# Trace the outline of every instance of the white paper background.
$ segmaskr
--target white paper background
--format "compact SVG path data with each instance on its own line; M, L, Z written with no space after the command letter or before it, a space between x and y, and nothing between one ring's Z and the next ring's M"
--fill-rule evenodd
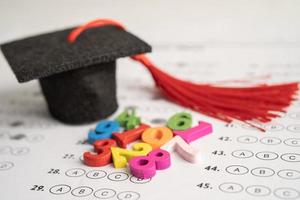
M300 171L300 162L287 162L280 157L287 153L300 154L299 146L288 146L290 140L298 141L300 132L300 102L295 102L287 114L268 125L263 125L268 129L267 133L261 133L236 124L227 128L222 122L194 113L194 124L199 120L206 120L214 124L214 133L192 144L203 153L203 162L193 165L184 161L174 153L172 157L173 164L170 169L160 172L150 182L143 184L132 183L129 178L123 181L110 181L110 173L127 171L117 170L110 166L96 169L105 171L107 176L95 180L87 178L86 174L93 169L83 165L78 159L84 151L90 149L90 145L76 145L77 142L85 139L88 129L93 128L94 124L83 126L65 126L52 119L47 112L47 108L36 81L20 85L16 80L2 54L0 64L0 166L7 162L15 164L10 170L0 170L0 199L6 199L96 199L94 192L102 188L112 189L117 193L111 199L123 199L122 192L131 191L139 193L141 199L197 199L201 198L212 199L222 198L235 199L279 199L278 195L285 194L284 198L299 198L300 178L295 171L294 176L299 179L291 180L283 179L277 173L282 170L291 169ZM76 25L97 18L112 18L123 22L129 30L153 45L153 52L149 55L163 69L181 78L202 82L216 82L226 80L238 80L242 79L255 80L259 77L272 77L261 81L276 82L300 81L300 1L196 1L156 1L98 1L62 0L58 1L26 0L0 0L0 43L39 33ZM125 106L137 106L142 120L155 126L155 121L163 121L173 114L184 109L164 100L155 89L148 73L139 65L127 59L119 59L118 64L118 94L120 106L119 113ZM237 193L225 193L220 190L223 184L229 182L242 185L243 190ZM71 186L71 191L63 195L50 194L49 189L57 184L65 184ZM251 170L258 167L268 167L275 173L269 177L258 177L252 174ZM93 189L91 194L85 197L73 197L72 190L85 185ZM245 175L232 175L225 170L232 165L240 165L249 170ZM277 159L268 161L259 159L254 155L265 150L279 155ZM245 159L234 158L231 153L237 150L247 150L253 153L252 157ZM85 170L85 174L79 177L69 177L64 174L71 168L79 168ZM256 185L263 186L266 196L256 197L248 192ZM255 144L244 144L237 140L244 136L254 137ZM262 143L266 137L279 138L279 144L269 145ZM32 185L44 186L44 191L31 191ZM210 152L223 150L226 156L215 156ZM203 169L209 165L218 167L218 172ZM209 183L209 189L198 188L199 183ZM47 174L51 168L60 170L60 174ZM217 139L222 136L230 137L228 142ZM71 159L63 159L65 154L75 154ZM134 199L130 194L126 200Z

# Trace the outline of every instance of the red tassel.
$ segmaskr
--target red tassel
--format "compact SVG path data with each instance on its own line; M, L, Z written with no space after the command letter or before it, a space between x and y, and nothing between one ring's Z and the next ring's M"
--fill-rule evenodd
M290 105L292 101L296 99L296 95L299 86L297 82L284 84L272 85L263 84L251 87L236 88L215 86L207 84L197 84L186 81L180 80L162 71L158 68L143 54L132 56L133 59L143 64L150 72L155 81L156 85L164 94L168 98L176 103L194 110L206 115L219 119L228 123L232 122L234 120L238 120L264 131L262 128L255 126L252 122L258 121L263 123L271 121L274 118L279 117L278 112L285 112L285 109ZM88 23L73 30L68 37L68 41L72 42L86 29L108 25L113 25L119 27L117 28L125 29L123 25L115 21L106 19L99 19Z

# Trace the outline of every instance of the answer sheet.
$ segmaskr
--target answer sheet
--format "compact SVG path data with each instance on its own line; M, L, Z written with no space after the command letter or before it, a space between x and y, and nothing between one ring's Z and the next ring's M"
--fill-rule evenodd
M192 113L194 126L201 120L213 124L213 133L190 144L201 152L201 162L194 164L187 162L175 153L171 153L171 168L156 173L152 179L141 180L132 176L127 169L115 169L112 164L104 167L88 167L82 163L82 153L92 150L92 146L86 143L88 130L95 128L96 123L82 126L71 126L63 124L51 118L37 81L22 84L18 84L2 54L0 61L0 200L25 199L35 200L84 199L140 200L171 199L202 199L211 200L216 199L245 200L262 199L266 200L283 199L300 199L300 101L295 101L288 111L270 123L257 125L266 129L265 133L238 122L227 124L176 105L166 100L155 87L150 75L143 67L127 58L118 60L118 69L117 73L119 110L109 119L112 119L128 107L134 107L144 123L149 124L154 127L164 125L169 117L178 112L186 111ZM6 1L1 8L1 25L5 27L0 35L1 43L21 37L81 23L98 17L115 18L129 25L130 30L153 45L153 52L149 55L158 66L176 77L201 83L210 83L234 85L244 85L260 83L277 83L295 81L300 81L300 29L297 17L299 6L292 1L279 2L275 1L252 1L244 4L229 0L226 5L216 1L209 3L202 1L185 1L181 3L152 1L143 4L138 1L123 2L112 1L120 5L120 9L102 1L74 1L70 8L69 15L59 10L56 18L52 20L52 13L43 14L43 9L55 9L52 2L29 1L16 8L17 1ZM20 22L7 9L15 9L27 24L21 31L18 27ZM38 9L27 15L26 8L29 4ZM68 1L61 1L62 10L69 8ZM44 16L44 20L32 20L38 15ZM4 19L11 20L12 25L8 26ZM138 21L130 10L140 16ZM153 12L151 17L141 13ZM74 14L76 9L80 16Z

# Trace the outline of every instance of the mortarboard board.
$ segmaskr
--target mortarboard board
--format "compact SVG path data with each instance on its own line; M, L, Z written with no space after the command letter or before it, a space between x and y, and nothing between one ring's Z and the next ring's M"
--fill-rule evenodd
M51 113L55 117L64 122L78 124L93 121L105 117L113 112L118 107L115 95L115 59L121 57L128 56L144 65L152 75L156 85L169 100L204 114L229 123L233 121L238 120L264 131L264 129L256 125L253 121L265 123L279 116L277 112L285 112L286 109L296 97L299 86L299 82L286 83L273 85L263 84L245 87L229 87L204 83L194 83L176 78L159 69L144 53L150 51L151 47L126 31L123 25L113 20L105 19L98 19L85 24L74 29L56 32L26 39L2 45L2 50L17 77L20 83L34 79L39 79Z
M130 56L151 51L151 47L143 41L126 31L113 26L106 26L104 27L90 29L81 34L79 38L73 43L69 43L67 39L69 34L74 29L69 29L48 33L11 42L1 45L1 48L19 82L23 82L38 79L47 102L50 113L56 118L63 122L73 124L80 124L95 121L106 117L114 112L117 108L115 70L117 58Z

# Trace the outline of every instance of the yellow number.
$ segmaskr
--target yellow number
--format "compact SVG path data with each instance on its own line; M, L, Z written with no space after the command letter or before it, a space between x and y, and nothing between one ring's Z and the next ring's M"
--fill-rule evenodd
M134 157L147 155L152 149L151 145L150 145L146 143L136 143L135 145L134 143L132 150L129 150L117 147L111 147L112 157L115 168L125 168L128 161Z

